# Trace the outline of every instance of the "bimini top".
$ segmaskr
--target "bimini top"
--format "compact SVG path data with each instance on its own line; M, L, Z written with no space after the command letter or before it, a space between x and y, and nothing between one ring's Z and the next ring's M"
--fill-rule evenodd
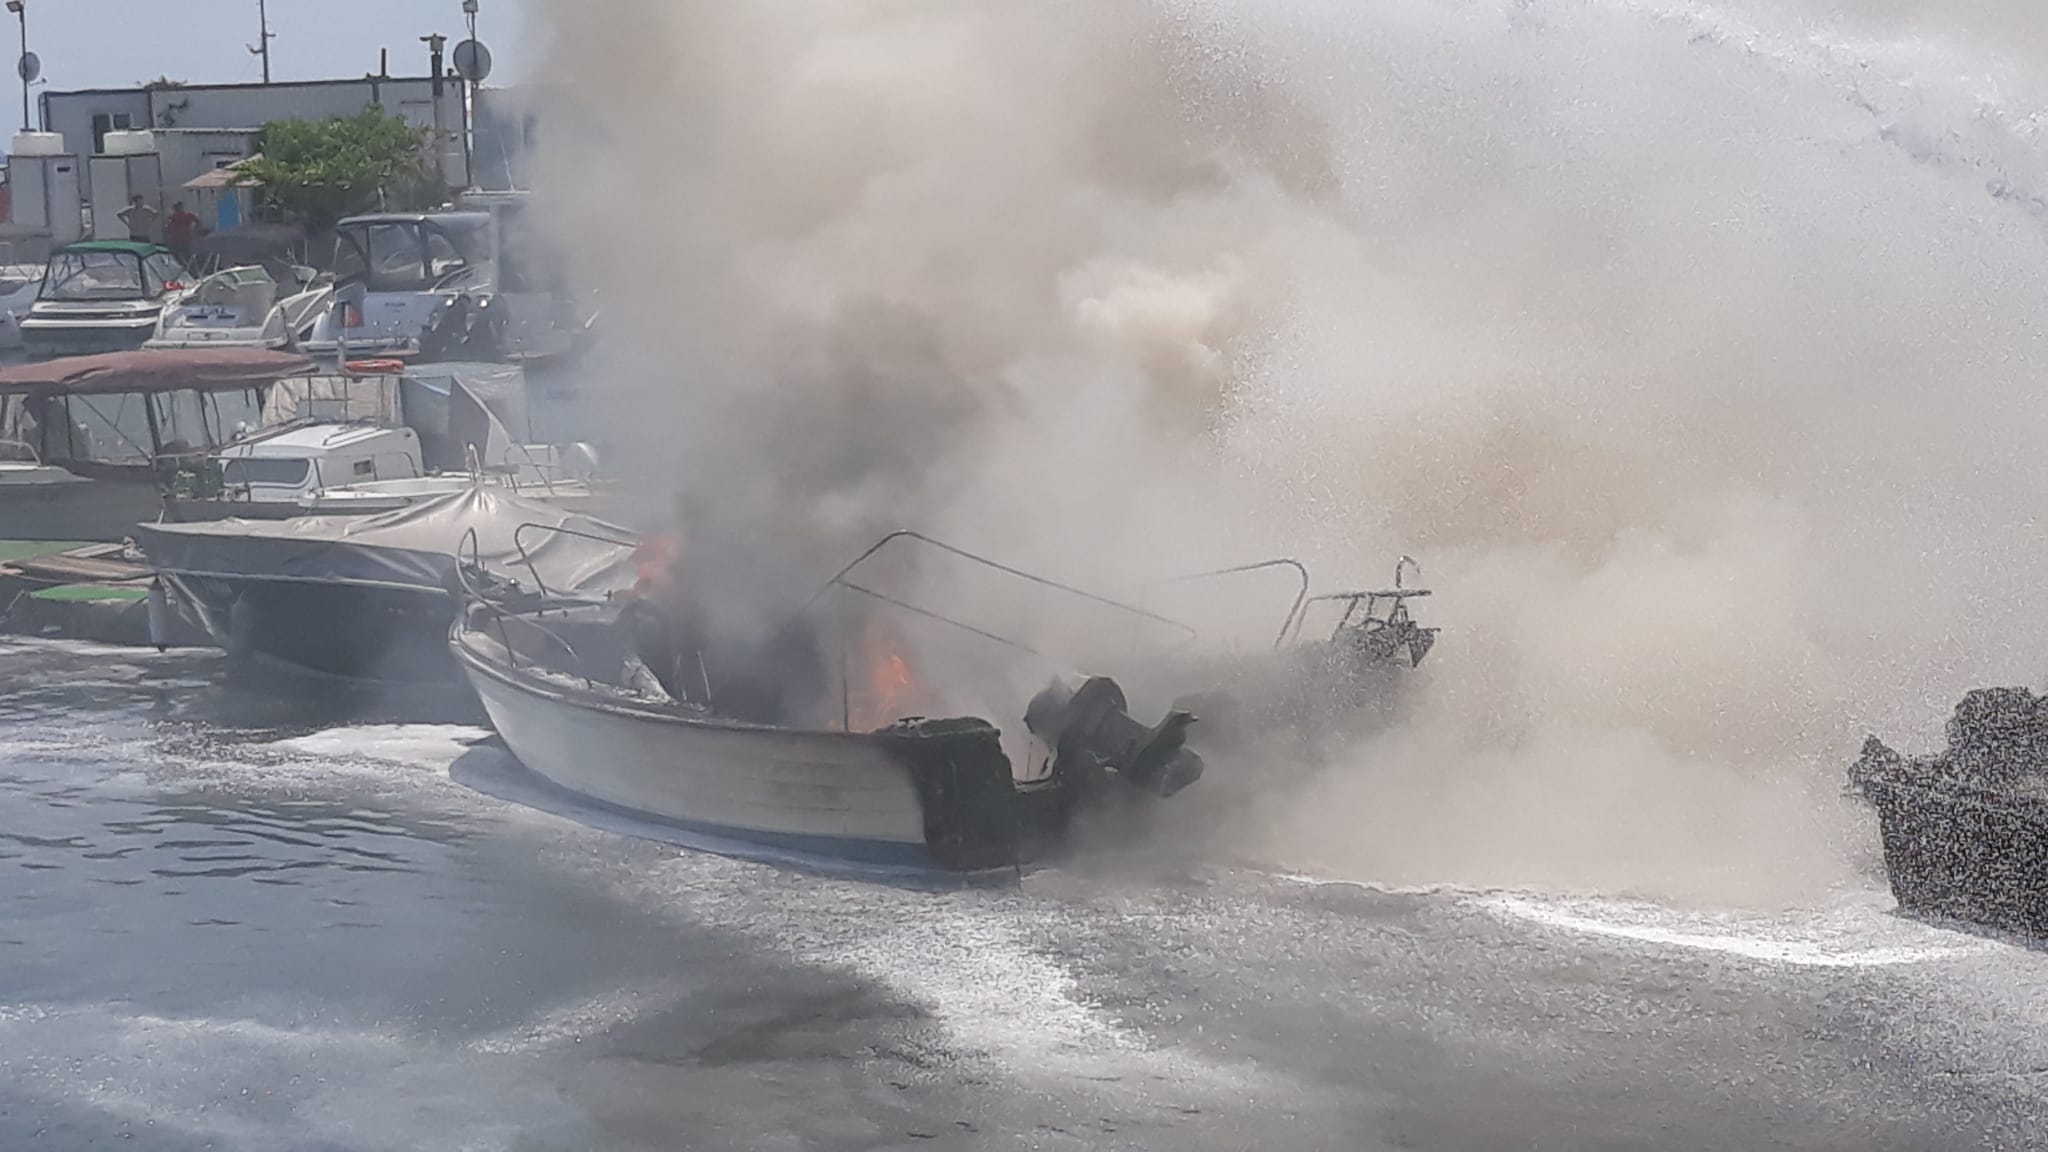
M169 249L155 243L127 240L91 240L72 243L58 248L55 252L103 252L126 253L140 258L159 253L168 253Z
M93 395L187 391L236 391L268 385L282 378L312 372L314 361L294 353L245 347L136 350L70 357L0 369L0 395Z

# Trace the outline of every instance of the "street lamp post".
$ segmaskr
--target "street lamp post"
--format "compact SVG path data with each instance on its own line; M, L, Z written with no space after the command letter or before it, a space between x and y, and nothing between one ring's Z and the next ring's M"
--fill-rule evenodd
M262 70L262 82L267 86L271 81L271 65L270 46L276 35L269 30L267 15L267 0L258 0L259 12L259 41L257 45L249 46L249 52L260 57Z
M429 48L433 140L434 150L432 159L436 176L437 195L445 195L448 190L446 168L446 144L443 111L443 97L445 84L444 55L447 37L438 33L419 37Z
M463 132L465 188L475 188L473 139L475 110L474 99L475 81L465 74L463 96ZM466 16L468 33L468 42L473 45L477 44L477 25L479 0L463 0L463 10Z
M22 86L22 129L25 133L31 129L30 108L30 85L33 78L29 62L26 28L25 0L6 0L6 8L18 17L20 29L20 45L21 53L18 64L18 71Z

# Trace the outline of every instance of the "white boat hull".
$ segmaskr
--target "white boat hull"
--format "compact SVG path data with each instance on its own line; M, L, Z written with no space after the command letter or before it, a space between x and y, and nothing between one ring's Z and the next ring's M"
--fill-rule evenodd
M927 846L924 808L911 772L867 736L833 732L801 732L708 721L696 722L620 706L598 707L549 690L544 680L507 671L479 657L457 635L456 655L505 745L528 769L560 788L613 808L737 843L850 862L929 868L936 866Z

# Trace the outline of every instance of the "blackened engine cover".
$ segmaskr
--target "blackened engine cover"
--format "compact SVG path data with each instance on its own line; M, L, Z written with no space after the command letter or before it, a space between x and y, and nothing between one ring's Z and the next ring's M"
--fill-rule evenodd
M1019 842L1018 800L1010 763L1001 745L999 730L982 719L964 718L935 720L907 719L873 734L911 773L922 801L927 845L935 861L947 869L974 870L1011 866L1018 862Z

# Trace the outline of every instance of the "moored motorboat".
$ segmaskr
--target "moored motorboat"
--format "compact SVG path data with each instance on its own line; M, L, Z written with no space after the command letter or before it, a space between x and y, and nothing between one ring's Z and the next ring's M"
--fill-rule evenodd
M0 265L0 350L9 351L21 349L24 344L19 322L28 315L38 294L46 269L44 265Z
M456 680L446 644L447 631L459 608L456 553L462 549L493 578L513 587L535 585L596 595L630 584L629 548L555 530L545 540L523 536L531 530L582 527L614 535L621 531L491 485L475 484L461 491L379 516L303 516L289 520L227 520L141 526L136 540L156 570L232 656L265 658L312 672L352 678L405 681Z
M64 246L52 253L35 302L17 324L28 353L35 358L86 355L140 349L155 333L167 300L181 288L182 265L165 247L134 241L90 240Z
M155 520L196 455L226 439L225 428L239 412L255 412L265 391L286 377L309 371L313 362L297 355L260 349L224 348L125 352L39 362L0 369L0 422L10 435L0 450L0 540L119 541L131 535L139 521Z
M276 225L252 225L199 237L183 278L187 284L167 299L147 347L239 346L288 349L310 334L312 325L328 306L333 294L333 277L309 266L304 236L296 230Z

